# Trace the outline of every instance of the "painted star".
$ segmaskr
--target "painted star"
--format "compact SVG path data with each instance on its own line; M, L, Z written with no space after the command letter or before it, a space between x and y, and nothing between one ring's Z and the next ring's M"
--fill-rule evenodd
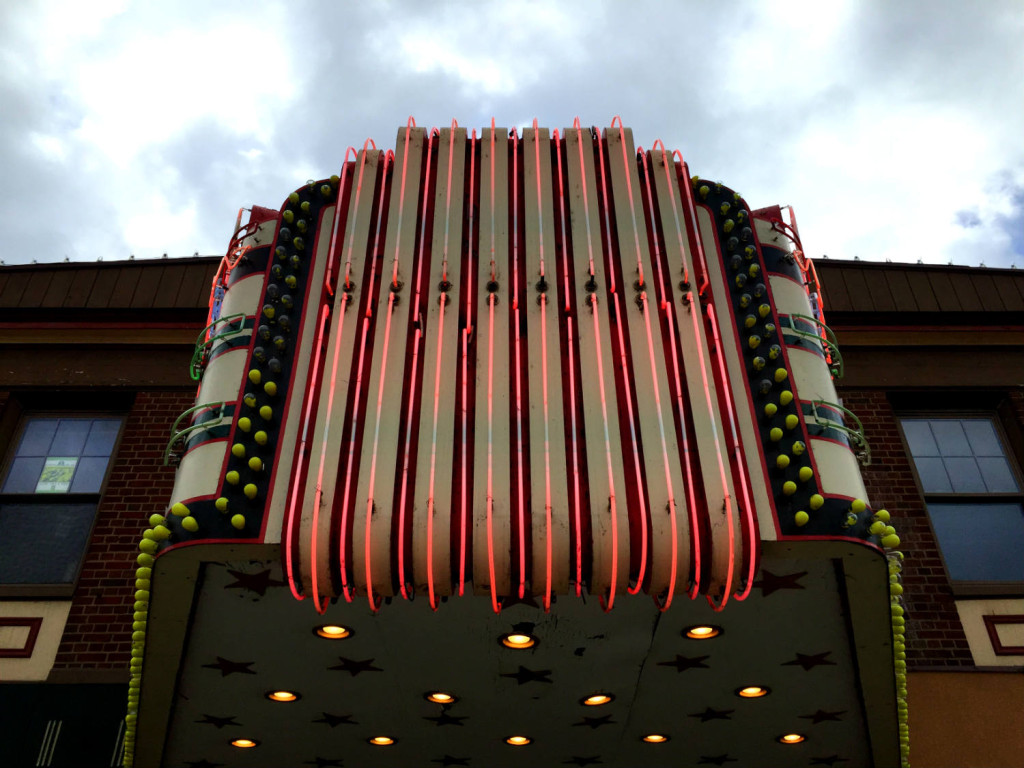
M256 662L236 662L230 661L218 655L216 663L203 665L203 668L217 669L221 670L222 678L234 673L251 674L257 673L249 668Z
M716 756L701 756L698 765L714 765L721 766L728 762L736 762L739 760L735 758L731 758L726 754Z
M502 677L512 678L517 680L518 684L521 685L531 682L551 683L553 682L550 678L551 670L540 670L538 671L530 670L520 665L517 673L508 673L500 675Z
M579 757L575 756L570 759L562 762L565 764L571 764L582 767L590 765L596 765L601 763L601 760L597 757Z
M817 654L806 654L796 653L796 659L782 664L784 666L801 666L806 672L817 666L831 665L836 666L835 662L825 658L832 652L829 651Z
M825 757L812 758L810 765L821 765L832 766L839 762L848 762L846 758L841 758L836 755Z
M584 716L581 722L572 724L575 726L588 726L592 729L595 729L605 725L614 724L611 713L600 717L592 717Z
M708 667L703 662L710 656L688 657L677 654L674 661L659 662L658 666L668 666L675 667L678 672L682 672L690 669L701 668L707 669Z
M344 657L338 657L342 663L328 668L328 670L349 672L354 677L362 672L375 671L384 671L381 669L373 666L373 658L367 660L359 661L348 659Z
M285 586L285 582L270 578L271 570L267 569L258 573L246 573L229 569L228 573L236 579L234 583L226 585L224 589L243 589L255 592L261 596L265 596L266 590L271 587Z
M206 714L202 714L203 719L195 721L196 723L213 725L217 728L220 729L226 726L238 726L243 725L235 721L235 716L225 717L219 717Z
M329 759L317 757L310 761L305 761L305 765L315 765L319 768L339 768L343 765L341 759Z
M437 726L450 725L454 725L461 726L463 720L468 719L466 716L455 716L450 714L446 711L442 711L440 715L422 718L434 722Z
M815 713L808 715L798 716L802 719L808 719L812 721L811 724L816 724L827 721L840 721L840 715L844 715L846 711L829 712L819 709Z
M801 578L807 575L807 572L802 572L785 575L776 575L766 570L762 569L761 574L761 578L752 585L761 589L763 598L777 591L786 589L795 590L802 590L806 588L802 585L796 582Z
M708 706L703 712L690 714L690 717L700 718L701 722L707 722L711 720L731 720L731 714L736 710L716 710Z
M223 768L224 764L219 764L210 762L204 759L199 761L186 763L189 768Z
M446 754L443 758L433 759L432 762L439 763L443 766L469 766L468 758L457 758Z
M352 720L352 715L333 715L326 712L322 712L323 717L317 720L311 721L315 723L324 723L333 728L340 724L353 725L359 724L356 721Z

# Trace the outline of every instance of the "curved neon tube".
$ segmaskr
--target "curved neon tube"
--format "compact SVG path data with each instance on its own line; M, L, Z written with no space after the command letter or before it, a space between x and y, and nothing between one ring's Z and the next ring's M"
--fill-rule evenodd
M517 520L519 547L518 568L519 574L517 594L521 600L525 595L526 567L525 523L525 489L524 470L525 458L523 448L523 423L521 359L521 345L518 268L518 132L513 127L512 196L511 201L513 214L512 237L512 305L514 321L514 343L516 422L517 470L518 497L517 502Z
M487 383L488 405L487 491L486 499L488 559L490 589L492 608L495 613L501 613L501 604L497 597L497 587L495 581L495 566L493 532L493 392L494 305L494 294L490 293L488 299L489 306L488 351L488 374ZM491 234L490 255L491 280L494 281L496 276L495 213L495 121L492 116L490 139L490 206Z
M668 155L662 142L659 138L654 143L652 150L658 149L660 144L662 155L662 163L665 170L666 184L670 198L670 207L673 213L681 264L683 268L683 282L689 282L688 267L686 261L686 252L684 244L682 227L679 216L679 208L676 203L674 188L669 168L670 164ZM672 165L674 171L674 159ZM653 151L652 153L652 164L653 162Z
M697 226L696 210L688 174L688 168L678 150L674 150L672 155L673 161L677 160L683 173L683 178L681 183L677 178L677 182L681 189L681 196L686 206L684 213L694 235L695 249L701 272L701 284L698 290L698 296L702 298L709 285L708 270L701 238Z
M460 553L459 570L459 596L464 595L467 552L467 534L469 509L468 500L468 454L468 350L469 338L472 332L473 258L473 232L475 192L475 166L477 134L474 128L472 132L470 156L471 160L470 179L468 253L466 279L467 283L466 298L466 326L462 335L462 448Z

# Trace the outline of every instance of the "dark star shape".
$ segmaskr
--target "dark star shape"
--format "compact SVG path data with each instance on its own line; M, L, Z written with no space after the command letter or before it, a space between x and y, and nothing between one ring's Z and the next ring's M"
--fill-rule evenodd
M319 768L339 768L343 765L341 759L328 759L319 757L315 757L312 761L305 761L305 765L315 765Z
M808 574L803 572L785 575L776 575L762 568L761 577L758 581L754 582L753 586L761 589L763 598L777 591L787 589L795 590L799 589L802 590L806 588L797 581Z
M812 757L810 765L821 765L832 766L839 762L848 762L848 759L838 757L837 755L832 755L832 756L813 758Z
M235 716L225 717L219 717L206 714L202 714L203 719L195 721L196 723L213 725L217 728L220 729L226 726L241 726L241 724L235 721Z
M538 671L530 670L520 665L517 673L506 673L499 676L503 677L512 678L517 680L518 684L521 685L531 682L551 683L553 682L550 678L551 670L540 670Z
M255 592L261 596L265 596L266 590L270 587L277 587L286 585L283 581L275 580L270 578L271 570L267 569L258 573L246 573L229 569L228 573L236 579L234 583L226 585L224 589L244 589Z
M581 757L575 756L570 759L562 762L565 764L575 764L573 765L584 767L584 766L600 764L601 760L597 757Z
M782 664L784 666L801 666L806 672L817 666L832 665L832 667L837 664L833 661L824 658L832 652L828 651L817 654L808 654L796 653L796 659Z
M236 662L230 661L222 657L216 656L217 661L213 664L202 665L203 668L218 669L221 671L222 677L235 673L252 674L257 673L249 668L256 662Z
M431 762L439 763L443 766L469 766L469 758L457 758L446 754L442 758L434 759Z
M612 715L610 714L598 717L592 717L584 716L581 722L572 724L575 726L588 726L592 729L595 729L605 725L614 724L612 720L611 721Z
M373 658L367 660L359 661L348 659L344 657L338 657L342 663L328 668L328 670L349 672L354 677L362 672L375 671L384 671L381 669L373 666Z
M212 763L204 759L199 761L186 763L189 768L223 768L224 764Z
M677 654L674 661L659 662L658 666L666 666L675 667L678 673L689 669L700 668L709 668L703 662L710 656L688 657Z
M315 723L324 723L333 728L340 724L353 725L359 724L356 721L352 720L352 715L334 715L326 712L322 712L323 717L317 720L311 721Z
M844 715L846 711L829 712L819 709L815 713L808 715L798 716L802 719L810 719L812 725L827 721L841 721L840 715Z
M731 714L736 710L718 710L708 707L702 712L690 714L690 717L700 718L701 722L707 722L711 720L731 720Z
M452 725L461 726L463 720L468 719L468 716L455 716L450 714L445 709L440 715L422 718L434 722L437 726Z
M714 765L721 766L728 762L736 762L739 760L735 758L731 758L726 754L716 756L701 756L698 765Z

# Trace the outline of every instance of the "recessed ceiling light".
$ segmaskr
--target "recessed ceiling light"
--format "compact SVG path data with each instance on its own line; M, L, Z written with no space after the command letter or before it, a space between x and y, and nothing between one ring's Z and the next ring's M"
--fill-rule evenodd
M352 631L346 627L338 625L323 625L316 628L315 632L318 636L330 639L344 639L352 636Z
M518 735L514 735L506 738L506 742L511 745L518 746L527 745L531 743L532 739L526 736Z
M614 697L610 694L599 693L601 694L594 694L583 699L582 699L581 703L587 706L599 706L611 702Z
M787 744L796 744L805 741L806 737L804 735L795 733L790 733L781 736L777 739L780 743Z
M736 695L745 698L759 698L767 695L770 693L770 689L760 686L748 686L736 690Z
M537 643L536 638L530 635L522 633L509 633L501 637L501 643L508 648L517 649L524 649L532 647Z
M369 739L368 738L368 742L373 745L380 746L386 746L394 744L395 740L393 738L386 736L376 736Z
M722 633L722 628L711 625L697 625L688 628L685 632L685 636L692 639L709 639L717 636Z
M663 743L668 741L669 737L666 735L655 733L651 733L643 736L643 741L650 743Z
M231 745L240 748L252 748L258 746L259 742L255 740L243 738L239 738L231 741Z
M438 691L434 691L425 694L425 698L429 701L441 704L451 704L457 701L457 697L449 693Z
M278 690L274 691L271 691L265 694L267 699L277 702L290 702L298 700L301 697L297 693L285 690Z

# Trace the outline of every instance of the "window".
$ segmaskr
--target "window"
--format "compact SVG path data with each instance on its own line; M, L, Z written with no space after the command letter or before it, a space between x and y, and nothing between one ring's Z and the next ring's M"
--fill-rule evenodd
M0 586L37 587L35 594L66 594L73 588L88 541L103 486L122 422L121 418L107 415L74 417L31 415L22 419L20 432L16 435L0 488Z
M936 535L951 579L955 582L1024 582L1024 495L1019 472L993 418L980 416L958 418L946 417L902 418L901 423Z

